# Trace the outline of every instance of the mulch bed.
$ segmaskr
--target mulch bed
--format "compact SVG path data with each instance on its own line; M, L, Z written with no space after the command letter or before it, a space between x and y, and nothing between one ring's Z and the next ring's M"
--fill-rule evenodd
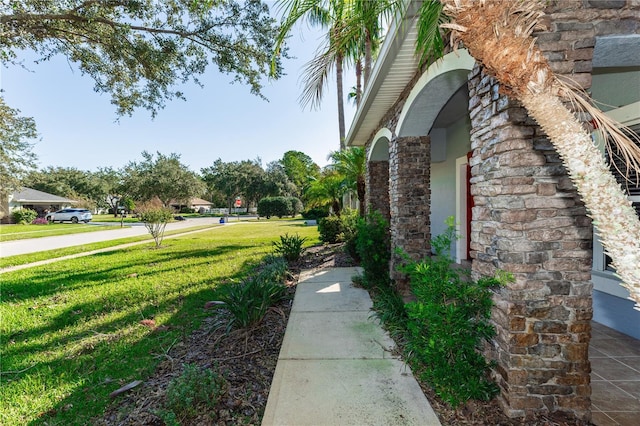
M102 418L96 420L93 424L106 425L165 425L157 414L163 407L167 388L170 382L181 374L185 364L194 364L202 368L210 368L223 374L228 383L227 392L215 411L203 407L198 416L181 423L187 425L229 425L246 424L259 425L263 415L292 303L292 298L270 309L263 321L252 329L226 332L226 318L214 315L203 322L203 326L184 341L175 345L156 369L155 374L133 390L118 396ZM526 422L511 419L505 416L496 401L484 402L472 401L455 410L441 401L426 385L420 384L443 425L565 426L589 424L558 414L532 419ZM300 270L352 266L356 265L339 244L310 247L299 262L292 266L293 278L290 284L290 292L292 297Z

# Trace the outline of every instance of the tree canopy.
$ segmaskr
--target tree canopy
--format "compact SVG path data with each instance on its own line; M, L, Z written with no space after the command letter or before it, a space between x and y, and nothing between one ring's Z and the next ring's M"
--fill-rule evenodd
M31 170L35 168L36 157L32 150L32 145L30 141L36 138L37 134L34 119L20 116L20 111L8 107L0 96L0 196L5 197L10 193L20 187L21 179ZM2 217L2 212L0 212L0 217Z
M56 55L63 55L78 66L81 72L94 78L96 92L109 93L119 115L130 114L137 108L149 109L154 116L167 100L184 97L174 85L192 80L199 84L198 76L204 73L209 65L215 65L220 72L232 75L234 81L249 85L252 93L260 95L262 86L261 77L269 74L274 41L277 29L266 5L259 0L166 0L162 1L116 0L103 1L87 0L11 0L0 4L0 60L6 63L22 64L19 55L21 50L32 50L44 60ZM279 61L270 75L275 78L281 77L281 70Z
M129 163L125 168L123 185L134 200L148 201L156 197L161 201L164 206L168 207L171 201L186 202L191 198L202 195L205 190L205 186L201 179L185 165L180 162L180 155L173 153L167 156L158 152L155 157L146 151L142 153L143 161Z

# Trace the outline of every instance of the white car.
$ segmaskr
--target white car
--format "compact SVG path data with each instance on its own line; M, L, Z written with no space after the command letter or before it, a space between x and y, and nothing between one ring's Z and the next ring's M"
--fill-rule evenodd
M53 212L46 215L46 219L51 223L69 221L73 223L83 222L88 223L92 218L92 214L89 210L85 209L73 208L68 208Z

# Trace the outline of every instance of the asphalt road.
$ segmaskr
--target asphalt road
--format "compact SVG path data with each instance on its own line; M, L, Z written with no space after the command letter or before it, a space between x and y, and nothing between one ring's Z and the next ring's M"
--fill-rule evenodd
M123 228L119 228L120 224L115 224L119 229L81 233L68 235L45 237L32 239L9 241L0 243L0 258L49 250L87 244L148 234L147 230L142 224ZM190 218L184 221L171 222L167 224L166 231L177 230L199 226L219 223L219 218L213 217L205 217L203 218ZM237 221L238 217L229 217L229 223L233 223ZM255 218L244 216L240 220L242 221Z

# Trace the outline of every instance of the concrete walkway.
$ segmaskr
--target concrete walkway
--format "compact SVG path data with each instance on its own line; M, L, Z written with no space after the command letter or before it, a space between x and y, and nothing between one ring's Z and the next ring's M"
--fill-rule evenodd
M408 367L391 353L394 343L371 315L372 304L367 291L352 286L351 277L357 273L357 268L329 268L312 273L308 272L301 275L275 373L262 425L267 426L302 425L441 425Z

